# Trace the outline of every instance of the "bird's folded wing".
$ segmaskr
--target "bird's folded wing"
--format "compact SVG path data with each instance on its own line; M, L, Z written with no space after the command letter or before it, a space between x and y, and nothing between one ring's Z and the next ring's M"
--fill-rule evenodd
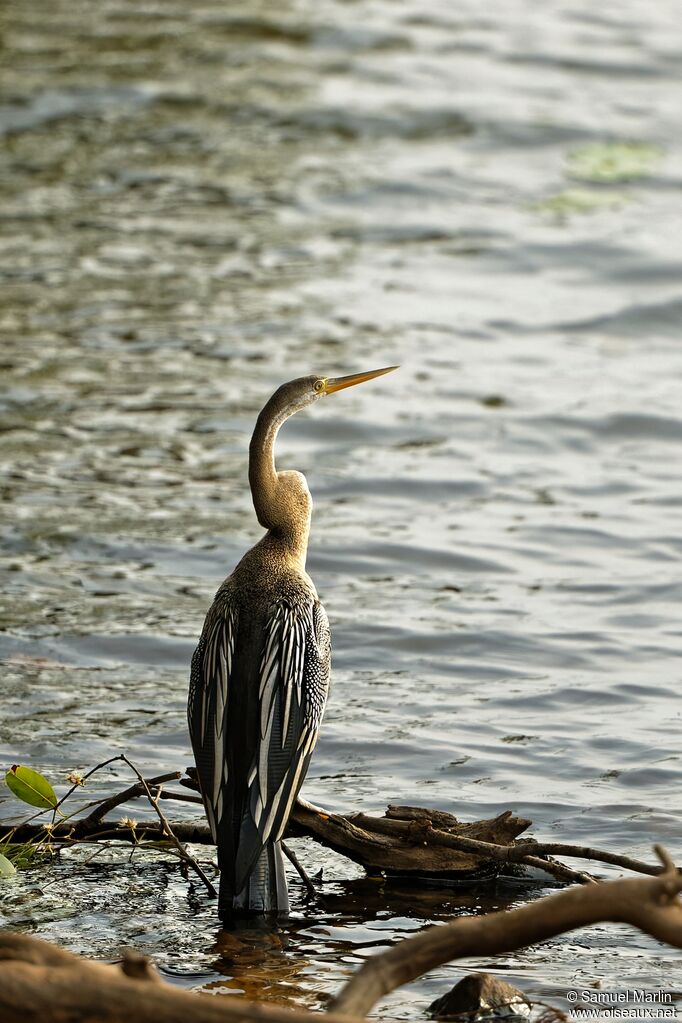
M237 611L225 603L213 621L209 621L193 661L188 714L191 736L209 824L217 845L221 834L234 850L236 890L240 890L266 843L281 838L297 793L304 779L317 738L329 686L330 652L329 624L320 602L312 598L297 602L282 600L272 605L266 619L259 671L257 735L247 737L253 753L244 791L235 792L236 779L230 778L225 743L227 738L231 675L237 626ZM234 808L243 806L240 824L234 818ZM226 837L237 824L238 836Z
M317 600L311 599L302 603L277 602L272 608L267 621L260 670L259 706L260 714L258 744L248 777L248 820L244 820L237 861L237 874L244 877L268 840L280 840L296 796L305 776L321 723L329 685L329 626L324 610Z
M210 623L193 658L188 706L189 728L210 827L215 841L223 810L224 790L228 780L228 759L225 754L226 727L229 704L229 684L235 645L237 622L237 610L228 605Z

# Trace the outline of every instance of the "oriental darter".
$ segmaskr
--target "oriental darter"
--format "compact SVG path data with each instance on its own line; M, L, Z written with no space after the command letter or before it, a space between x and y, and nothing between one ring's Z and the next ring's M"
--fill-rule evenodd
M220 879L218 914L224 919L243 914L287 913L289 905L280 842L316 743L329 687L330 667L330 635L328 619L305 568L312 504L305 476L295 471L276 471L273 448L279 429L289 417L324 396L371 379L398 367L387 368L338 378L306 376L281 385L260 413L250 444L249 481L257 519L268 532L241 560L229 577L222 583L208 612L199 642L192 659L188 706L188 722L202 796L218 856Z

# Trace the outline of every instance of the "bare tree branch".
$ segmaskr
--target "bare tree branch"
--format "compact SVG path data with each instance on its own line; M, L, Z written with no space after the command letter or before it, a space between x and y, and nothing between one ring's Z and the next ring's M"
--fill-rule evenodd
M196 804L203 805L203 800L198 796L193 796L187 793L175 791L163 790L159 792L159 798L163 799Z
M656 845L655 850L661 862L663 872L654 878L624 879L569 889L515 909L479 917L459 918L446 925L431 927L419 934L366 961L330 1005L331 1011L355 1017L366 1015L382 997L436 967L463 957L492 955L509 952L577 928L602 921L629 923L660 941L682 948L682 906L677 897L682 890L682 878L665 849Z

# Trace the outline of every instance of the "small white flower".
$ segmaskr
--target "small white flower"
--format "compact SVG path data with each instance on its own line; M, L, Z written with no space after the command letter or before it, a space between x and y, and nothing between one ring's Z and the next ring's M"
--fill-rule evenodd
M138 823L134 818L125 817L120 819L118 823L118 827L123 828L129 828L134 831L138 824Z
M84 786L85 783L82 774L78 770L74 770L66 775L66 780L73 785Z

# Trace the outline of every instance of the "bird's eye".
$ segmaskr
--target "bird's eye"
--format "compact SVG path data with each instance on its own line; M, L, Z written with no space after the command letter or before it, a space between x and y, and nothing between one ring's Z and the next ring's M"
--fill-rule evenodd
M314 391L318 393L322 391L325 383L324 379L318 379L313 386Z

